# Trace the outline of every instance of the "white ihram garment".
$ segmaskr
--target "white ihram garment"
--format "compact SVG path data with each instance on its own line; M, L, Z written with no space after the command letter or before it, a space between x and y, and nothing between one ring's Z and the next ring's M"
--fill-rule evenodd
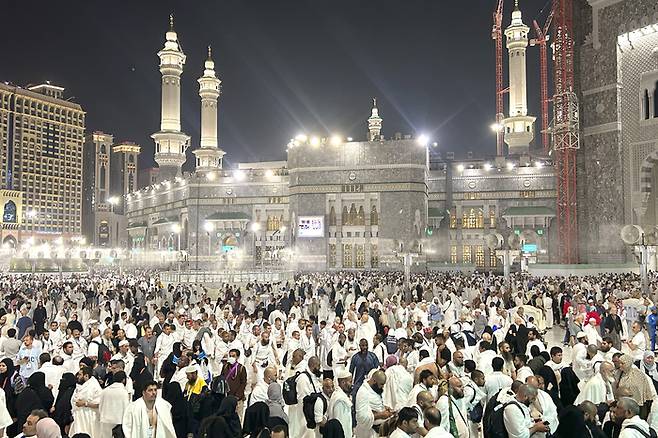
M95 377L91 377L90 379L81 385L77 386L71 399L73 422L70 428L69 435L73 436L77 433L88 433L92 438L96 438L100 436L100 424L99 409L82 406L80 407L76 406L76 402L80 400L89 404L99 404L102 389Z

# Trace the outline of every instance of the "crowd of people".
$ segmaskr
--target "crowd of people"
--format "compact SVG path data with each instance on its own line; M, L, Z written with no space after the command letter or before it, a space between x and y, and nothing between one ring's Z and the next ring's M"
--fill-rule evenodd
M162 285L156 272L140 271L128 273L105 272L61 278L47 275L0 276L0 428L7 437L142 438L390 437L517 438L541 437L654 438L658 429L658 372L654 354L658 313L650 294L642 294L639 278L632 274L610 274L587 277L534 277L518 273L507 279L488 274L418 273L407 286L400 272L302 273L287 283L230 285L209 291L202 285Z

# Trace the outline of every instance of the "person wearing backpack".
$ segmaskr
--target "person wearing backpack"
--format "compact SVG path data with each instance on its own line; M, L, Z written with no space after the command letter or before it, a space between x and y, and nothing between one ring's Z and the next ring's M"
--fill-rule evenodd
M655 430L650 427L648 423L639 417L640 407L635 400L629 397L621 397L617 402L614 411L614 415L617 421L621 421L621 431L618 438L655 438L658 436Z
M530 385L524 384L519 387L514 399L501 406L503 427L502 434L500 428L496 428L495 434L489 436L489 438L528 438L534 434L540 432L549 432L549 425L543 421L534 422L530 414L529 406L537 399L537 389ZM501 422L494 419L494 422Z
M294 378L294 383L297 403L290 405L288 414L289 420L289 438L303 438L308 430L304 413L304 401L305 397L318 392L320 385L317 379L321 376L320 361L317 356L313 356L308 359L308 366L307 370L297 369L297 373ZM284 386L284 399L285 397L285 385Z
M311 394L305 397L304 400L303 412L306 420L306 427L314 433L315 438L322 438L322 431L327 421L327 413L328 403L334 390L334 383L332 379L327 378L322 381L322 388L321 392Z

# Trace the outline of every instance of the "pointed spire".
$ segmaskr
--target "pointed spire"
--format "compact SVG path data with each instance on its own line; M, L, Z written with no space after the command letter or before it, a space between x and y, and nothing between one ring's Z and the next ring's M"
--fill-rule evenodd
M515 9L513 10L517 11L520 11L519 4L519 0L515 0Z
M174 29L174 16L172 12L169 17L169 23L170 31L173 31Z
M208 56L207 60L210 61L212 60L212 50L211 45L208 45Z
M375 97L371 98L373 99L373 107L376 108L377 106L377 98Z

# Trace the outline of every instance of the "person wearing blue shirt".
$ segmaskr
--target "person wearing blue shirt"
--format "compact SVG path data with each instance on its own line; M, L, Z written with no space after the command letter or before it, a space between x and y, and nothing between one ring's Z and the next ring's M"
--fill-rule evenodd
M350 373L354 376L354 382L352 394L356 398L356 393L370 371L380 367L379 361L376 355L372 352L368 350L368 341L364 338L359 341L360 351L352 356L349 368Z
M652 306L650 309L651 313L648 314L646 318L647 328L650 339L651 345L651 351L655 351L656 339L656 331L658 320L658 310L656 306Z
M20 368L19 374L25 382L39 367L39 357L42 352L41 348L34 345L32 336L28 334L23 339L23 344L19 350L17 357Z

